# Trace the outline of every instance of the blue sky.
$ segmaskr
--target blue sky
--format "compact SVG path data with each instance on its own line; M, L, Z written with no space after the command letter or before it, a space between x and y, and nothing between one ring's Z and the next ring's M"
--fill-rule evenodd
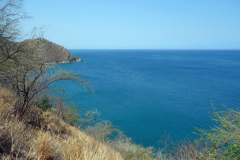
M24 5L25 10L33 18L23 22L22 26L25 32L29 31L34 27L46 26L48 28L44 35L45 38L53 42L61 45L69 49L240 49L240 0L146 0L56 0L25 0Z

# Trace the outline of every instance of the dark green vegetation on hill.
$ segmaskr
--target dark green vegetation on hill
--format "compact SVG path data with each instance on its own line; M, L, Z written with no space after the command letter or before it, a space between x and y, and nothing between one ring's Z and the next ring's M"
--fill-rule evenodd
M217 124L210 131L198 130L203 137L194 143L187 141L175 144L169 143L168 138L163 139L163 148L156 151L152 148L144 148L131 142L131 139L127 137L119 131L108 121L97 122L98 113L94 111L85 112L85 116L76 111L73 106L67 107L64 94L61 91L51 88L51 84L58 81L71 80L84 87L87 91L92 92L90 83L84 81L81 74L72 73L67 71L57 71L53 74L49 74L49 70L55 67L51 63L55 63L72 62L77 61L76 57L72 56L66 49L42 38L27 40L20 42L20 35L19 22L28 17L22 10L22 5L20 0L6 0L0 2L0 108L0 158L3 159L91 159L117 159L132 159L136 160L163 159L240 159L240 111L230 109L226 111L214 113ZM82 127L90 123L95 123L95 125L88 125L83 132ZM56 93L54 97L51 93Z

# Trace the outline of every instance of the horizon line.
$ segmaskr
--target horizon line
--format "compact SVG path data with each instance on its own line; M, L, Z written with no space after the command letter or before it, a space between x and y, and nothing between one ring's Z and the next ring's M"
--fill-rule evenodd
M75 49L71 48L72 49L68 48L66 49L71 50L221 50L219 51L223 50L221 51L228 50L233 50L237 51L240 50L240 49L79 49L73 48Z

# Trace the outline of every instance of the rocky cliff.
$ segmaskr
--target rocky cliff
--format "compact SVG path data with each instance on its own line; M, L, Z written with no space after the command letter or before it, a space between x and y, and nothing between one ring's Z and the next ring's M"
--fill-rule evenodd
M69 63L78 62L82 62L83 60L78 58L78 57L72 55L68 50L63 47L59 45L49 41L45 39L43 39L37 38L39 39L24 40L24 41L20 43L23 44L30 50L37 54L43 58L46 58L46 62L49 63Z

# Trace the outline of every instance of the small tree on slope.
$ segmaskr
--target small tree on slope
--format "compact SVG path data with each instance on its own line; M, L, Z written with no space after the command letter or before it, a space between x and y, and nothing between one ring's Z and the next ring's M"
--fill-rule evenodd
M209 130L202 130L198 129L198 131L200 131L204 137L205 138L201 140L207 140L211 145L211 154L212 158L227 159L240 159L240 113L239 109L234 110L232 109L227 109L227 111L222 111L216 112L213 114L215 118L214 117L214 121L218 124L217 125Z

